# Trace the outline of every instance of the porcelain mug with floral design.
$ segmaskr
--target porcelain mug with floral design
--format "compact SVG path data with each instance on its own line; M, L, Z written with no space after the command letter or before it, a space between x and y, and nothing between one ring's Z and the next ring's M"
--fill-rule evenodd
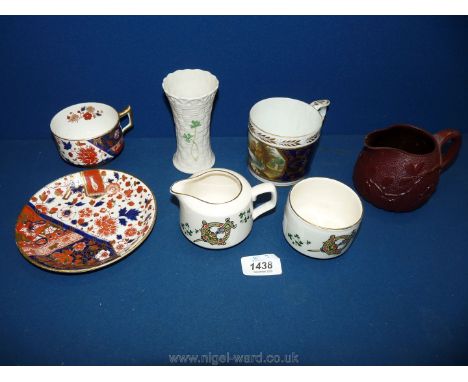
M342 254L348 249L355 237L361 222L363 214L363 208L360 198L351 188L340 182L329 178L314 177L305 179L296 184L290 191L285 209L283 221L283 232L287 241L294 249L307 256L320 259L327 259L334 258Z
M322 126L330 100L318 100L309 104L295 99L275 97L262 100L255 104L250 111L248 133L248 151L249 155L248 164L250 172L258 179L272 182L276 185L285 186L297 183L305 174L316 147L316 142L319 138Z
M112 107L102 103L86 102L67 107L57 113L51 120L50 127L61 157L67 162L77 166L90 167L102 164L111 160L121 153L124 145L123 134L133 127L133 114L130 105L119 113ZM123 117L128 117L128 123L122 127L120 122Z

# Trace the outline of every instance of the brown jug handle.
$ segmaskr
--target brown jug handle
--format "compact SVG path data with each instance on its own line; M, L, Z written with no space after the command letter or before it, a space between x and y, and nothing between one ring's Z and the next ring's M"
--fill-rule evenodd
M449 166L453 162L457 155L459 151L461 145L462 137L461 133L457 130L449 129L445 129L434 134L434 138L435 138L438 144L441 155L441 170L443 170ZM445 144L450 141L452 141L448 150L445 154L442 153L442 149Z

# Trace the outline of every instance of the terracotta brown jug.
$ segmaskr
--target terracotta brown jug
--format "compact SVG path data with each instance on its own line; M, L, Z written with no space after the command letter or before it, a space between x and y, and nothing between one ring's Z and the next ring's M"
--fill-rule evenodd
M400 212L413 210L419 207L427 201L436 189L441 171L448 167L455 159L460 148L462 137L460 131L448 129L441 131L433 135L424 130L411 125L395 125L388 128L375 131L366 136L364 146L355 165L353 179L357 190L365 199L377 207L387 210ZM443 147L448 149L443 151Z

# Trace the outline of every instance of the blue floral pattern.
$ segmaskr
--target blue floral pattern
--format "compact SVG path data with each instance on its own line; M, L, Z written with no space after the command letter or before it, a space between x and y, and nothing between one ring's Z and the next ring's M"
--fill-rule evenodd
M29 202L29 206L40 218L35 219L40 221L44 220L47 224L63 225L66 232L73 232L66 236L68 241L64 241L59 237L53 239L58 243L58 248L42 247L41 242L45 245L52 240L47 239L48 232L54 233L56 229L51 229L30 230L32 224L35 228L40 227L37 223L27 223L31 218L23 219L21 225L19 217L17 228L17 241L20 247L24 245L22 252L35 257L52 255L57 248L65 250L67 256L63 255L64 260L69 255L76 258L80 258L81 263L91 261L90 256L100 261L107 261L110 256L121 256L125 254L138 242L145 238L154 223L156 211L156 204L152 193L144 183L130 175L116 171L104 170L92 170L101 177L106 192L99 196L88 196L83 179L83 173L77 173L63 177L51 183L32 196ZM78 257L72 247L85 237L97 243L106 243L105 246L93 244L94 251L90 251L88 246L84 247ZM70 268L74 262L70 260ZM36 248L35 243L40 244ZM83 246L79 244L76 248Z

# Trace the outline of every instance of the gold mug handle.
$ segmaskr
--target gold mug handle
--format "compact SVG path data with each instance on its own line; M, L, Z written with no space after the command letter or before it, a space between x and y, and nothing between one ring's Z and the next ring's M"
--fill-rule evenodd
M133 128L133 112L130 105L125 108L125 109L118 113L119 117L119 119L121 119L126 116L128 116L129 121L127 125L123 127L122 128L122 132L125 134L129 129Z

